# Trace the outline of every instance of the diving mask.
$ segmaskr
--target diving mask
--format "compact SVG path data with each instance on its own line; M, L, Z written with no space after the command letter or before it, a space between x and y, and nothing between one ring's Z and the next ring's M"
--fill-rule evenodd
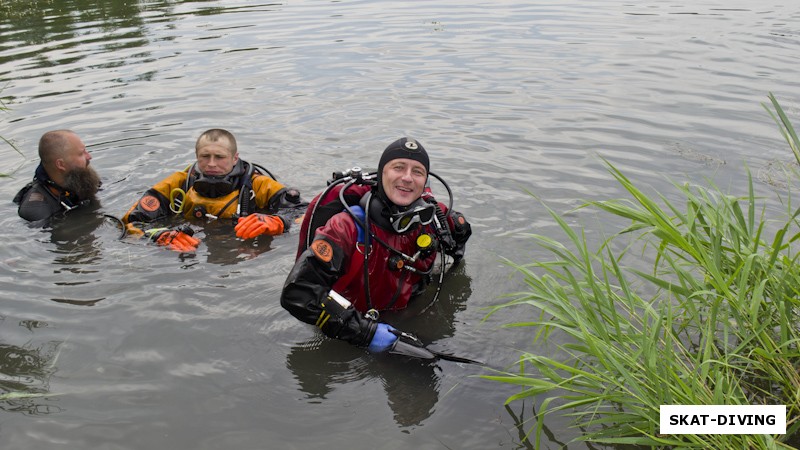
M429 203L422 199L418 199L402 211L390 214L390 222L393 229L398 233L404 233L417 224L422 225L426 225L431 223L435 215L435 208L433 204Z

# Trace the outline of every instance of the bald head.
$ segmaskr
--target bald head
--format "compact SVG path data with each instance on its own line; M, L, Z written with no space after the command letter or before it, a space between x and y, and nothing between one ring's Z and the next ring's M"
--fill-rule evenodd
M40 159L45 167L49 166L53 166L56 160L63 157L67 152L71 144L69 137L76 136L75 133L69 130L56 130L49 131L42 135L39 142L38 151Z
M53 181L60 183L63 179L65 174L71 170L78 168L82 169L86 168L89 164L91 157L86 150L85 145L77 134L70 130L55 130L44 133L40 139L38 150L41 163Z

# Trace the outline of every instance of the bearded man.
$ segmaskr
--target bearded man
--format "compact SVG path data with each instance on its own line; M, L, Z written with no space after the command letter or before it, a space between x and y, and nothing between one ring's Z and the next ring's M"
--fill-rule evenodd
M20 190L14 198L14 203L19 204L18 213L23 219L33 222L43 221L59 214L64 214L79 207L87 205L96 199L96 194L101 184L99 176L90 165L92 157L87 151L86 147L78 135L69 130L55 130L46 132L40 139L38 149L40 163L35 172L33 180Z

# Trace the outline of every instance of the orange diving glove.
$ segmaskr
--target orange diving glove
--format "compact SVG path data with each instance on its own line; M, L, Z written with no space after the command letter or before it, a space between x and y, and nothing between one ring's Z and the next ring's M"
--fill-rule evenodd
M283 218L279 216L254 213L239 219L235 227L236 236L245 239L253 238L262 234L273 235L281 234L287 226Z
M171 250L181 252L192 252L196 250L201 241L193 236L193 231L190 227L185 226L178 229L162 228L147 230L146 235L158 245L167 247Z

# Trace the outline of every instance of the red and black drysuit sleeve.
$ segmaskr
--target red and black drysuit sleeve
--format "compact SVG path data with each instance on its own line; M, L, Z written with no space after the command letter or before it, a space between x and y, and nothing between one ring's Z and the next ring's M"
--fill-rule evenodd
M296 318L304 322L317 325L326 336L346 341L357 346L364 347L369 344L375 332L376 322L365 318L352 307L339 313L328 311L322 306L327 300L329 292L338 279L344 275L349 266L349 259L341 244L336 242L337 239L325 235L317 234L311 245L300 255L288 276L281 295L281 305ZM353 236L357 235L353 224Z

